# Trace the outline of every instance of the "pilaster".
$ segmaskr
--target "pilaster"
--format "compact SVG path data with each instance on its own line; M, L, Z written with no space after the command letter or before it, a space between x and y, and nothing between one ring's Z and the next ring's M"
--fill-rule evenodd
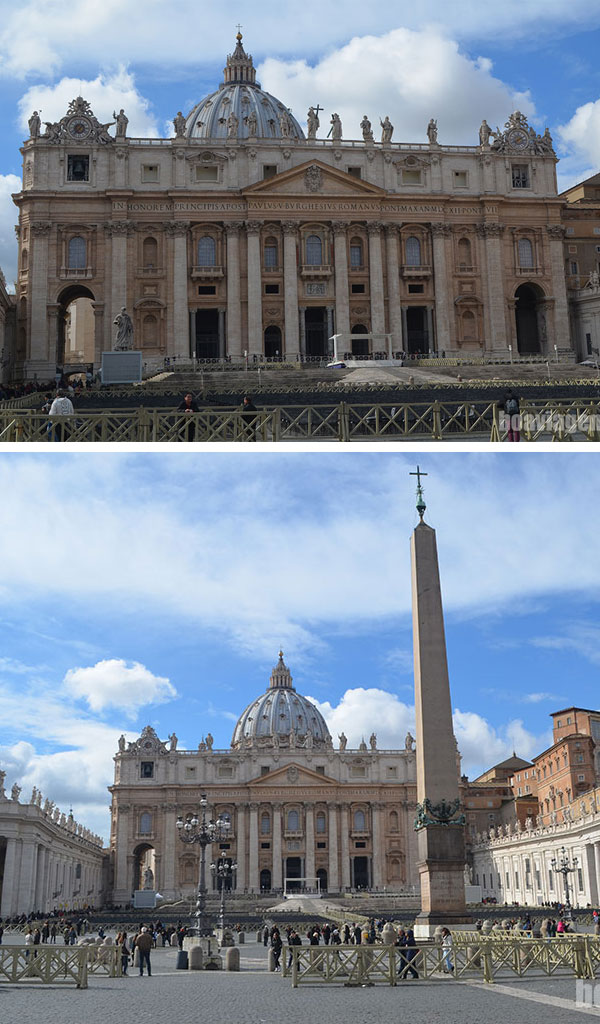
M371 330L373 334L381 335L385 333L385 314L381 236L382 225L378 223L370 223L368 227L369 247L369 268L371 311ZM378 340L375 344L376 350L380 350L382 341Z
M437 338L437 350L440 354L443 351L448 352L451 348L451 323L449 305L448 274L446 256L446 239L451 233L450 225L442 223L433 223L431 227L433 239L433 255ZM430 347L432 347L430 338Z
M187 238L190 222L174 222L165 225L166 234L172 238L173 250L172 271L173 317L173 328L172 349L169 354L185 358L190 357L190 350L188 306L188 275Z
M328 838L329 856L328 861L329 865L328 870L328 890L335 893L339 888L339 868L338 859L339 855L338 846L337 820L338 806L335 804L330 804L328 811Z
M262 221L246 222L247 240L247 269L248 291L248 352L250 356L257 355L262 355L263 349L262 296L261 250L260 233L262 226Z
M296 357L300 350L298 311L298 287L297 250L297 225L293 222L283 222L283 259L284 281L285 351L286 359L290 360Z
M345 222L334 221L332 225L334 234L335 286L336 314L336 333L344 337L344 346L349 349L350 345L349 283L348 278L347 233L347 226ZM338 342L338 352L340 351Z
M30 349L29 358L35 362L43 362L48 360L48 335L47 312L48 290L48 246L51 227L50 222L40 222L31 224L32 246L32 251L30 255L31 303Z
M272 807L272 825L273 847L272 870L272 888L279 890L282 888L282 844L281 813L282 809L281 804L274 804Z
M240 359L243 351L241 332L240 260L239 251L239 232L243 225L239 222L233 222L225 225L227 252L227 295L226 354L235 359Z
M398 244L398 226L389 224L385 226L386 246L387 278L389 332L392 336L391 342L392 352L404 350L403 322L401 306L399 275Z
M250 812L249 847L249 869L248 888L250 892L259 892L258 853L258 804L252 802L249 806Z

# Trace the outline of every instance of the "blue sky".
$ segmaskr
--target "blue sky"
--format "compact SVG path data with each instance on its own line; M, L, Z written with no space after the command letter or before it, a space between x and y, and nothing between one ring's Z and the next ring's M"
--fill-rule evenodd
M321 136L326 134L330 112L341 111L346 138L357 138L359 121L366 110L375 125L381 115L390 114L398 141L424 141L428 118L437 117L442 144L475 144L481 117L501 126L513 109L521 108L540 132L548 124L560 156L559 173L561 188L596 172L600 164L600 6L596 0L508 0L491 6L476 0L422 0L417 4L401 0L374 0L368 5L358 0L305 0L261 6L246 0L236 2L147 0L143 7L133 0L79 0L67 6L60 0L24 0L19 6L0 0L0 86L2 93L0 136L0 262L10 284L15 274L14 208L9 194L19 188L21 144L31 110L41 108L43 120L58 120L80 88L101 121L110 120L113 110L125 106L131 135L166 137L177 109L187 110L220 84L225 56L233 48L237 22L242 22L245 44L254 57L262 85L287 103L302 122L309 105L318 101L324 109Z
M318 703L335 738L343 730L353 745L375 730L381 748L401 747L408 727L414 731L409 539L416 520L412 455L371 452L338 453L196 453L0 454L1 528L0 764L28 797L32 785L100 834L107 835L112 759L121 731L133 740L149 722L164 739L175 729L183 748L193 749L210 730L218 748L228 748L238 714L266 687L281 644L298 690ZM441 568L455 728L465 770L471 777L513 752L528 758L549 745L550 712L565 706L597 707L600 667L599 480L593 453L461 454L446 452L416 456L426 477L427 521L436 528Z

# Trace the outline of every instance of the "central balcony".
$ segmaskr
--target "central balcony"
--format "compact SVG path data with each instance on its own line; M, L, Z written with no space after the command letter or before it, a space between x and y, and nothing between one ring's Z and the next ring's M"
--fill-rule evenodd
M193 279L207 279L211 280L224 278L224 268L221 266L194 266L192 268L191 275Z
M331 277L333 273L333 269L332 265L300 265L300 276L305 279L311 278L322 279Z

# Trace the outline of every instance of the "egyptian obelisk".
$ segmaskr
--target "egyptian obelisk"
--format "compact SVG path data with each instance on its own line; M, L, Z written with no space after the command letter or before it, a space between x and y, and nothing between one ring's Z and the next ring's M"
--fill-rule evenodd
M465 819L460 807L456 745L453 728L440 581L435 531L424 522L425 507L420 471L417 466L417 509L420 519L411 537L413 631L415 688L417 792L417 814L414 825L418 835L418 856L421 892L421 911L416 920L415 935L431 935L439 924L450 926L469 922L465 909L464 868L465 859L464 830Z

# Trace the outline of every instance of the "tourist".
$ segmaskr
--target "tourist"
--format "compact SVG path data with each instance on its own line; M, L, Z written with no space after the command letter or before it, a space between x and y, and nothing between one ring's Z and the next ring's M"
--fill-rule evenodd
M452 943L452 937L449 929L444 927L441 934L442 938L443 961L445 974L454 971L454 967L451 961Z
M251 396L247 395L243 398L241 417L243 422L243 439L247 441L255 441L255 433L257 421L257 410L255 405L253 404Z
M54 400L49 410L51 429L48 435L49 440L53 440L59 442L68 440L69 434L64 417L72 416L75 408L63 389L58 389ZM55 418L59 418L57 423Z
M147 975L151 977L150 949L151 950L153 943L152 937L148 930L148 928L144 926L135 940L134 944L139 953L139 970L140 976L143 976L144 963L147 965Z
M122 932L117 935L116 941L116 945L121 957L122 973L125 977L127 974L127 969L130 956L127 943L127 932Z
M288 937L288 944L290 948L288 960L288 970L292 965L293 958L292 947L298 945L302 945L302 940L300 935L293 929L290 929Z
M178 436L178 439L185 440L190 442L195 440L196 432L196 425L192 418L192 414L197 413L201 410L191 393L187 393L181 402L178 407L178 411L182 412L190 417L189 422L185 425L184 436Z
M518 399L510 389L506 394L502 405L505 415L505 425L507 429L507 442L520 442L520 409Z
M401 973L401 977L406 978L410 977L415 978L419 978L419 973L412 962L415 958L418 952L417 945L415 941L415 934L410 927L404 933L404 958L406 962L406 966Z
M273 957L273 969L276 973L280 971L280 959L282 948L282 942L280 934L277 928L274 928L271 937L271 949Z

